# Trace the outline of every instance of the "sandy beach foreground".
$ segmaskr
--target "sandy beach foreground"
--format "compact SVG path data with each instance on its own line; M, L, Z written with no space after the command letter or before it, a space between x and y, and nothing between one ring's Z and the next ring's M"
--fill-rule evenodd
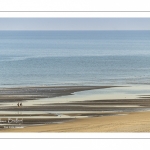
M135 112L137 113L132 113L125 115L108 116L102 117L96 117L90 118L78 119L60 124L43 125L37 126L33 126L20 129L4 129L0 131L3 132L149 132L150 130L150 112Z

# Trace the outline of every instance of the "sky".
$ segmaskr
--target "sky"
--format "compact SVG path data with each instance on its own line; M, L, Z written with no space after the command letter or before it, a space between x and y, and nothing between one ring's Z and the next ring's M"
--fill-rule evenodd
M0 18L0 30L150 30L150 18Z

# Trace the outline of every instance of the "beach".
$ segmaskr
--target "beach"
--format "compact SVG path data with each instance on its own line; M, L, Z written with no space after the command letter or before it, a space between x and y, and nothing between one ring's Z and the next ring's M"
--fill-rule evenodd
M136 98L131 97L131 93L127 94L127 88L130 92L132 87L114 86L56 86L54 87L29 87L7 88L1 88L0 93L0 99L1 103L0 108L0 132L149 132L150 128L149 129L150 120L149 116L150 114L149 110L150 106L149 95L147 94L140 95L134 94ZM126 94L119 98L119 95L122 91L119 94L119 90L124 89ZM16 104L22 102L23 106L19 107ZM118 95L113 92L117 91ZM113 97L115 94L116 98Z
M82 119L66 122L62 124L43 125L39 126L33 126L25 128L19 129L5 129L0 131L3 132L56 132L54 133L61 132L100 132L111 132L109 133L116 132L150 132L150 112L139 112L135 113L131 113L127 115L108 116L106 117L97 117Z

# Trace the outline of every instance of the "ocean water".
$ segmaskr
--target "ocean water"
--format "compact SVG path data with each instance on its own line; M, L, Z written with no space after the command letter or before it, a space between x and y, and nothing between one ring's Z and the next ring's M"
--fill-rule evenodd
M0 87L29 86L42 86L65 85L118 85L141 84L150 84L150 31L0 31Z

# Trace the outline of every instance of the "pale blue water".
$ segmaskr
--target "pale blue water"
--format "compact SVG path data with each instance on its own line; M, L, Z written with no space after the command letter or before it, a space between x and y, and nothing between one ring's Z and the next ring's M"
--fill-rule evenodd
M150 31L0 31L0 87L19 86L34 86L49 85L47 86L56 85L117 85L140 84L150 84Z

